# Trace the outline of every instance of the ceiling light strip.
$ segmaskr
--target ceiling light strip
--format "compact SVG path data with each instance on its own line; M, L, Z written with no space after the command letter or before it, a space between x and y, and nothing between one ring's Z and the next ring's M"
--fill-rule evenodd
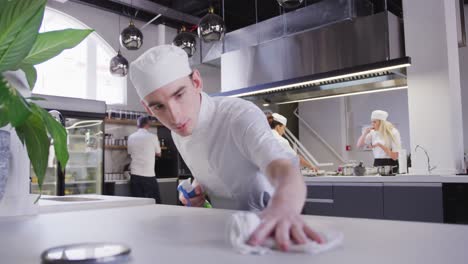
M350 93L334 95L320 97L316 97L305 99L296 100L284 102L277 103L275 103L279 105L282 104L297 103L301 102L318 100L335 98L356 95L368 94L380 92L397 90L406 89L409 87L405 85L405 86L394 87L390 88L380 89L368 91L363 91Z
M370 74L398 69L407 67L411 65L409 62L401 64L385 67L369 70L340 75L329 77L313 80L303 82L280 86L264 89L257 91L247 92L228 96L233 97L237 97L248 96L257 94L261 94L269 92L273 92L279 90L287 88L291 88L297 86L308 85L308 86L321 83L322 82L351 77L356 76Z

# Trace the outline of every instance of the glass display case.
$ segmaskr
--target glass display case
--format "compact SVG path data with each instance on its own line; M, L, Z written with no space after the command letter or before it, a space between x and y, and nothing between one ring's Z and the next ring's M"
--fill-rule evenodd
M86 120L74 118L70 118L66 120L66 125L69 137L68 142L70 158L65 171L64 182L64 195L75 194L101 194L102 187L103 149L103 120Z
M49 163L44 181L42 194L51 195L91 194L102 194L103 158L103 120L88 119L80 118L66 118L66 127L68 134L68 149L70 158L64 172L58 168L52 145L49 155ZM37 177L31 169L31 193L39 193L37 182Z
M103 186L103 182L104 154L103 150L104 144L104 125L105 111L106 107L105 102L92 100L74 98L39 95L34 95L46 99L39 102L40 106L51 112L54 111L58 112L61 117L60 121L65 127L67 131L67 143L69 154L69 160L64 170L62 170L56 159L54 149L52 145L50 146L48 164L47 169L42 188L42 194L49 195L95 194L102 194ZM31 179L30 192L38 194L39 192L37 177L31 168Z

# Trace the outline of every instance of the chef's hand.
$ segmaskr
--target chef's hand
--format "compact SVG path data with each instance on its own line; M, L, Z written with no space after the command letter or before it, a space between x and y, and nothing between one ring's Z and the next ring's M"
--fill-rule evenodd
M368 134L374 129L371 127L369 127L364 130L364 134Z
M318 172L318 167L311 165L310 169L314 172Z
M253 233L247 243L254 246L261 245L269 237L273 237L281 250L288 251L291 244L303 244L307 242L307 238L314 240L319 243L323 243L322 238L305 223L300 214L291 209L286 206L276 207L270 206L260 213L261 223Z
M195 186L195 191L196 195L188 200L185 198L181 192L179 192L179 199L183 205L187 206L198 207L202 207L205 201L205 196L202 189L200 185L196 185L198 186Z

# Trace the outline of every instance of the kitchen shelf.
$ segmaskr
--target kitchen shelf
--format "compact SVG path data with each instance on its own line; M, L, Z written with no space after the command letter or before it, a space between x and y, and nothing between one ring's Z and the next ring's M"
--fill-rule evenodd
M43 186L48 185L56 185L56 182L45 182L42 184ZM38 183L32 182L31 185L34 186L38 186Z
M127 146L117 145L105 145L104 148L110 150L126 150L127 148ZM169 149L165 146L161 147L161 150L164 150Z
M104 148L110 150L126 150L127 148L127 146L117 145L105 145Z
M105 181L105 183L109 183L122 184L129 184L130 182L130 180L108 180L110 181Z
M96 180L90 180L86 181L65 181L65 184L87 184L94 183L92 184L96 183Z
M85 135L69 134L68 137L71 138L81 138L85 139L86 137L86 135ZM92 138L98 138L98 136L94 136L95 135L91 136L88 137Z
M69 169L85 168L97 168L100 166L96 165L67 165L66 168Z
M95 149L97 150L90 151L82 150L84 151L76 150L68 150L68 151L71 155L73 152L73 154L77 153L81 154L96 153L100 152L100 149Z
M109 119L107 118L103 120L106 124L110 124L125 125L132 125L136 126L137 124L137 120L125 119ZM150 126L154 127L163 126L160 122L155 121L151 121L150 124Z

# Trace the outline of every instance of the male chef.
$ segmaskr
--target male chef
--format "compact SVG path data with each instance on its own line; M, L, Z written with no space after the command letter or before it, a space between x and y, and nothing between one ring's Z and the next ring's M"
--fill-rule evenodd
M291 243L304 244L307 238L321 242L321 238L304 222L300 214L306 198L306 187L299 169L297 156L287 151L274 138L263 112L253 104L242 99L226 97L211 97L202 91L203 81L199 71L190 67L187 54L180 48L170 45L161 45L150 49L130 64L130 78L147 112L153 115L164 125L171 130L175 145L194 176L197 196L189 200L192 206L201 206L205 199L205 192L210 197L213 207L228 209L258 211L262 222L247 242L252 245L261 245L268 236L273 236L281 249L287 251ZM187 204L187 199L180 197L182 203Z

